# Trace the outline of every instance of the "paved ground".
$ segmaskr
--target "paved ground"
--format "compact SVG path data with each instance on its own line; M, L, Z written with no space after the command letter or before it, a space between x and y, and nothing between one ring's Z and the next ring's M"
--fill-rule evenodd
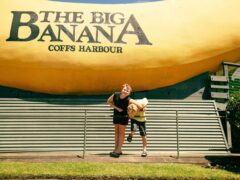
M109 162L114 163L112 162L123 163L185 163L206 165L213 164L213 165L220 164L235 164L240 165L240 154L211 154L207 155L199 154L189 155L191 154L184 154L179 157L169 155L165 154L149 154L148 157L139 157L141 155L128 153L123 155L119 158L113 158L106 154L86 154L84 158L82 153L72 152L43 152L39 153L0 153L0 162Z

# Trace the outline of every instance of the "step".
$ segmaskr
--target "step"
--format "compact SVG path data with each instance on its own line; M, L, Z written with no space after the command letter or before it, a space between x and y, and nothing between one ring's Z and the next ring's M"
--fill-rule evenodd
M211 97L215 99L229 99L229 97L228 93L216 92L211 92Z
M212 76L210 77L212 82L228 82L228 78L225 76Z
M219 89L228 90L229 88L229 86L225 85L213 85L212 83L211 88L212 89Z

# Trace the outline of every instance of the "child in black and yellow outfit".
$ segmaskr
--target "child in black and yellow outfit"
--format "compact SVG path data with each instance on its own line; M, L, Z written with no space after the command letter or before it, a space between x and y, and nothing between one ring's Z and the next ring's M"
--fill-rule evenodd
M146 129L145 121L146 121L145 115L146 105L148 104L148 100L145 98L144 98L140 100L136 100L141 104L141 108L139 108L134 104L130 104L128 107L128 115L131 120L131 133L128 135L127 140L129 142L131 142L134 134L137 129L138 126L139 130L139 131L142 138L143 147L143 151L141 155L142 157L146 157L147 155L147 146Z

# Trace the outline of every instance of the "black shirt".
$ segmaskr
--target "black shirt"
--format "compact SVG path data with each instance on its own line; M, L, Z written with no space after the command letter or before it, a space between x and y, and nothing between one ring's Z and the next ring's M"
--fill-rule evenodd
M114 110L114 120L120 119L124 120L128 120L127 113L127 108L129 103L130 97L128 96L123 99L120 98L120 94L121 94L120 92L116 92L115 94L114 92L113 101L114 105L118 107L119 108L124 109L122 110L124 111L120 112L115 109Z

